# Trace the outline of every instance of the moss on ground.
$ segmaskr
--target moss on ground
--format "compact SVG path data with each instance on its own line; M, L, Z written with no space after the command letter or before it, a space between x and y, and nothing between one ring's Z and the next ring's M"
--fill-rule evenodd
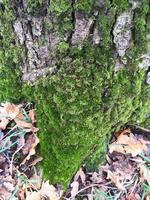
M111 50L112 46L111 30L113 23L114 10L112 7L112 14L104 19L103 15L99 15L98 22L101 26L103 38L100 46L95 47L89 42L85 43L82 49L77 47L71 48L66 41L62 41L59 45L56 52L57 62L60 68L57 74L50 78L38 80L33 86L22 84L20 79L19 66L21 62L23 54L23 48L15 43L15 38L12 27L13 17L9 7L9 2L5 0L5 5L1 9L0 20L4 22L0 31L0 44L2 48L0 51L0 61L1 65L0 70L1 74L0 85L0 101L18 101L22 100L35 102L37 118L37 123L40 130L39 136L40 138L41 153L44 158L42 165L45 178L49 179L51 183L60 183L66 186L73 174L85 159L89 163L90 159L90 167L96 163L103 162L103 156L106 149L106 145L112 132L129 123L136 123L150 126L150 86L145 84L145 72L136 68L137 64L134 58L128 60L128 67L119 71L117 74L114 74L114 67ZM57 7L59 2L56 1L52 8L54 13L56 12L56 19L62 18L63 14L61 7ZM70 8L64 3L65 11L70 15ZM90 3L86 6L86 12L90 11L91 1L87 1ZM77 9L84 7L84 5L81 1L82 4L77 6ZM144 39L140 32L137 39ZM67 58L72 58L72 61L68 64ZM127 5L123 2L122 9ZM137 23L135 26L140 27L140 23ZM62 28L59 33L67 29ZM118 1L114 1L116 7ZM62 2L67 2L64 0Z

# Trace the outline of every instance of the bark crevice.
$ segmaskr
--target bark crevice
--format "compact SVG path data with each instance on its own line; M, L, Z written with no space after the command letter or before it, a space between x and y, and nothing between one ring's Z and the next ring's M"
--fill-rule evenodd
M27 9L27 5L25 0L18 2L14 1L12 4L13 10L16 17L16 20L13 25L14 30L17 36L17 39L20 44L25 48L25 57L23 61L23 63L20 67L22 74L22 80L25 81L32 82L38 78L38 77L45 76L48 74L52 74L56 67L54 62L52 59L52 49L50 41L51 41L51 34L50 36L43 31L44 27L44 20L46 16L47 11L42 15L38 15L25 14L25 10ZM47 10L46 5L48 6L48 1L45 1L45 4L44 9Z

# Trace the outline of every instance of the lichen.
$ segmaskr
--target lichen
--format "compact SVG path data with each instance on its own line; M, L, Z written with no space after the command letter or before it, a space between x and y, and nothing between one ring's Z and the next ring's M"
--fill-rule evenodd
M131 41L132 33L131 29L132 25L132 15L131 11L129 12L124 12L123 14L119 15L119 16L116 21L113 31L114 40L115 46L116 44L117 51L120 57L126 56L125 55L126 51L129 47L130 41Z

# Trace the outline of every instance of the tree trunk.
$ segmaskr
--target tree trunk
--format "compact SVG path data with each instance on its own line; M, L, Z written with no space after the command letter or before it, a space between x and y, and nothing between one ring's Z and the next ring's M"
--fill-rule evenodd
M0 4L0 60L1 64L0 71L0 100L17 102L26 101L30 101L35 104L37 117L37 123L40 129L40 150L44 160L42 164L44 171L45 178L49 179L51 183L60 183L66 186L73 174L83 162L88 162L91 166L104 161L103 156L111 133L128 124L141 124L150 127L150 72L148 72L150 65L150 13L149 0L108 0L6 0L2 0Z

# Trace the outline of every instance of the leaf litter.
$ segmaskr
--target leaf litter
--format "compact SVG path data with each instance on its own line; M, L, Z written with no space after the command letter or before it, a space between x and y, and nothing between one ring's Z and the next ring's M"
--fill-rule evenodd
M63 199L70 200L132 200L150 200L150 134L149 130L141 128L136 131L135 128L131 127L115 133L108 147L108 152L106 156L107 161L105 165L101 166L95 171L88 171L85 166L80 169L75 175Z
M16 105L8 102L0 104L0 200L54 200L59 200L61 195L61 190L58 195L58 193L53 185L50 185L48 181L44 181L42 178L42 173L35 165L42 160L42 157L36 156L38 155L36 150L39 140L37 134L38 130L35 126L36 121L35 116L35 111L32 104L22 104Z
M150 198L150 130L138 127L139 132L138 133L131 128L125 129L115 133L108 147L108 152L106 156L107 161L105 165L101 166L96 171L89 171L85 166L81 167L77 173L74 176L67 190L64 194L60 187L55 187L48 182L50 181L44 181L42 175L42 171L37 169L36 164L42 160L42 157L37 156L37 148L39 141L37 134L38 130L36 127L35 111L32 104L23 104L17 105L7 102L0 105L0 200L81 200L149 200Z

